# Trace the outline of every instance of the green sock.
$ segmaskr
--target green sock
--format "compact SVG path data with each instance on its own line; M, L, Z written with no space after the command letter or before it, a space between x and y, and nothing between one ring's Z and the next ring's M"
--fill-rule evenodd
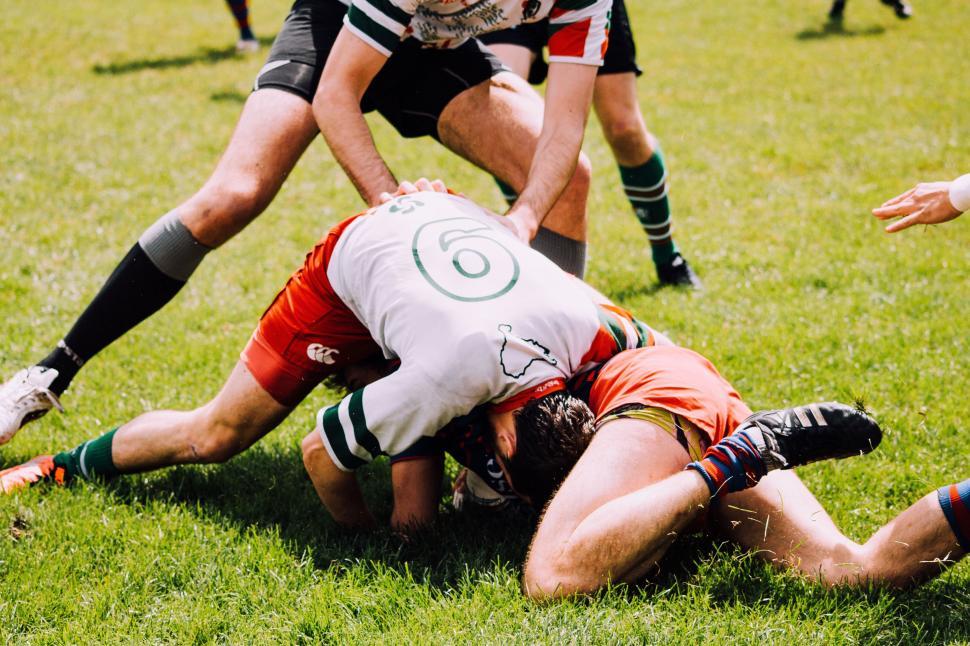
M512 206L518 198L518 194L513 188L497 178L493 178L509 206Z
M83 443L70 451L60 453L54 456L54 464L65 469L65 481L69 481L75 477L80 477L88 480L101 479L109 479L121 473L112 461L112 446L113 438L117 429L114 429L95 439Z
M671 236L671 217L667 191L667 175L662 153L658 147L645 163L636 167L619 166L624 191L649 239L654 264L662 264L667 262L679 251Z

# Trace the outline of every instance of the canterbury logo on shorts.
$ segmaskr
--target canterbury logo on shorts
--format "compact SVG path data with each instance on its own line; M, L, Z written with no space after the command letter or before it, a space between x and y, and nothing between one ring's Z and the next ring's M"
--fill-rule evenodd
M336 361L334 357L340 353L337 349L327 347L315 342L307 347L307 356L312 360L327 365L333 365Z

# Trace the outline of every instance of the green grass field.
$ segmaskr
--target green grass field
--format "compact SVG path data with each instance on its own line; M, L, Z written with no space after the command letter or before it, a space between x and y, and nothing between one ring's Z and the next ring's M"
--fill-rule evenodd
M970 221L887 236L867 210L920 180L949 179L970 170L969 14L963 0L918 1L916 18L903 24L874 0L853 0L842 33L823 30L827 2L628 1L640 47L642 105L651 128L663 140L671 171L677 239L709 288L703 295L655 289L647 245L621 193L609 152L592 120L585 147L595 164L589 281L674 339L709 356L756 409L814 400L863 398L887 428L886 440L872 456L801 469L800 474L848 534L861 540L928 490L970 476L966 463L970 382ZM684 643L706 638L741 643L912 643L970 641L970 567L963 563L914 593L829 592L768 567L731 547L703 538L687 539L666 561L659 580L639 588L618 588L589 600L538 606L520 597L517 580L534 521L520 516L463 516L446 511L423 539L407 546L388 533L356 536L339 531L319 505L302 468L298 444L318 407L339 395L321 388L279 430L227 465L171 469L105 486L43 487L0 499L0 637L9 643L213 642L617 642ZM0 366L3 378L47 353L142 230L201 186L227 140L262 57L234 57L234 25L220 0L136 3L7 0L0 23ZM0 450L1 466L72 446L148 409L191 407L215 394L265 306L322 232L362 205L321 141L316 143L263 217L206 262L173 304L90 363L63 400L70 411L33 424ZM374 118L378 145L399 177L436 176L495 209L502 201L488 177L429 141L405 142ZM381 463L363 471L370 502L385 518L390 511L388 465ZM288 9L286 0L256 0L252 11L258 35L272 37Z

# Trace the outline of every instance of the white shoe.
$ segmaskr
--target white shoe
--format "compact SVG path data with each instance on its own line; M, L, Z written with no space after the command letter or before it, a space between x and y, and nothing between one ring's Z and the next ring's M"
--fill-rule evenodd
M17 373L0 387L0 445L7 443L19 430L25 424L44 415L53 407L63 412L63 409L56 395L49 389L51 384L58 375L57 369L34 366Z
M239 39L236 44L235 47L236 52L245 54L258 52L260 49L260 42L256 39Z

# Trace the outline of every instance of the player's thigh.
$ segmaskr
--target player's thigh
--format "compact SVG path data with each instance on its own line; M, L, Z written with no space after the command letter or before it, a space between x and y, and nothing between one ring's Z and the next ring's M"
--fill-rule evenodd
M491 78L468 89L455 96L442 111L438 125L438 134L443 144L457 154L503 180L517 190L521 190L529 171L542 127L543 109L544 105L541 97L520 77L510 72L501 72Z
M210 246L217 246L243 228L271 202L295 164L318 132L310 105L303 98L282 90L267 88L252 93L246 103L229 143L214 172L200 192L190 200L180 214L182 220L199 241Z
M549 559L582 521L594 511L610 501L662 480L682 470L690 460L686 451L674 437L654 424L634 419L620 419L608 422L601 427L546 509L530 553L530 559Z
M527 47L521 45L501 43L489 44L489 48L499 58L506 67L517 75L524 79L528 78L530 69L536 57L535 53Z
M237 452L249 447L284 420L293 408L278 402L266 391L254 377L243 361L239 360L217 396L199 410L203 419L203 427L209 433L216 435L213 441L227 448L232 448Z
M793 471L774 471L764 478L753 488L726 496L712 511L713 524L719 533L779 567L791 567L810 577L819 577L826 582L833 582L860 572L862 558L861 547L843 535L820 503Z

